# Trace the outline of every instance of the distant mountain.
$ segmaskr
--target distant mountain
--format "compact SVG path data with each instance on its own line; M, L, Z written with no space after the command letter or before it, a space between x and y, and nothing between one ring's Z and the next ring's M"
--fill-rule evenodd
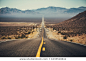
M19 16L23 15L23 16L32 16L33 17L33 16L40 16L41 17L43 14L45 17L67 17L70 16L70 17L75 15L86 10L86 7L84 7L82 6L82 7L78 7L78 8L70 8L70 9L62 8L62 7L53 7L53 6L50 6L46 8L40 8L35 10L25 10L25 11L20 10L15 8L9 8L9 7L2 8L0 9L0 16L2 16L2 14L9 14L9 15L7 15L8 16L10 15L11 16L15 15L15 16L18 15ZM6 16L6 15L3 15L3 16ZM13 14L11 15L11 14Z
M1 8L0 10L0 14L11 14L15 13L13 14L17 13L18 14L23 13L24 14L35 13L35 12L31 10L27 10L23 11L15 8L4 7L6 8Z
M45 13L57 13L61 12L59 13L66 11L67 9L66 8L56 7L51 6L46 8L41 8L34 10L36 12L43 13L47 14Z
M86 11L82 12L75 16L70 19L67 20L59 23L55 26L62 27L85 27L86 29Z
M86 7L82 7L84 6L77 8L71 8L64 12L71 13L78 13L82 12L86 10Z

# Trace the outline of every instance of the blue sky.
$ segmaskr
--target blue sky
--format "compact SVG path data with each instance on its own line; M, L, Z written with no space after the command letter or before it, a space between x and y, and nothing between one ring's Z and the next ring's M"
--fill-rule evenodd
M86 8L86 0L0 0L0 8L5 7L15 8L23 10L31 9L29 10L34 9L41 8L51 6L59 7L70 8L76 8L81 6L85 6Z

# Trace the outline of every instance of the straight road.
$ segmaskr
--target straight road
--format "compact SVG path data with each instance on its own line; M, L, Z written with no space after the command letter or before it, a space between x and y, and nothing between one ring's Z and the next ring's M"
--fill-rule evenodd
M20 39L8 41L4 42L0 42L0 57L36 57L36 55L38 51L38 49L42 40L42 27L38 30L39 34L38 37L33 39Z
M42 47L40 56L43 57L86 57L86 46L81 45L72 43L70 42L66 42L58 40L52 39L48 39L46 34L47 30L45 30L44 25L44 17L42 23L43 23L42 28L43 30L44 28L43 32L44 30L43 35L44 39L43 43L44 42Z
M44 29L44 43L42 47L42 48L45 47L45 51L41 51L41 52L40 56L43 57L86 57L86 46L81 45L69 42L62 41L53 39L48 39L46 35L46 31Z
M45 31L44 24L44 18L42 18L42 22L41 26L42 24L40 34L38 38L32 39L24 39L9 41L5 42L1 42L0 45L0 57L36 57L37 51L39 54L38 50L40 51L41 49L40 55L38 56L45 57L86 57L86 46L81 45L72 43L70 42L66 42L58 40L50 39L48 39L46 33L48 31ZM40 43L41 45L43 40L43 44L40 50L39 50L39 46L41 46Z

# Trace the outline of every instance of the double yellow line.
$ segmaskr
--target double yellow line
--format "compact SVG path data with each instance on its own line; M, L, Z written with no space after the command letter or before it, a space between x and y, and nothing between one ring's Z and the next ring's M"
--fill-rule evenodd
M40 57L41 50L43 43L43 36L42 39L41 43L37 52L36 57Z

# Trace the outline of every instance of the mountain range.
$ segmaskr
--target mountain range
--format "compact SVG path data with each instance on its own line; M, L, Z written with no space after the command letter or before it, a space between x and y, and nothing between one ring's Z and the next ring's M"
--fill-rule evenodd
M41 8L33 10L24 10L24 11L19 9L6 7L0 9L0 17L9 16L9 17L14 16L19 17L17 16L24 17L42 17L44 15L46 17L72 17L81 12L85 11L86 9L86 7L81 6L81 7L76 8L72 8L68 9L67 8L57 7L50 6L46 8Z

